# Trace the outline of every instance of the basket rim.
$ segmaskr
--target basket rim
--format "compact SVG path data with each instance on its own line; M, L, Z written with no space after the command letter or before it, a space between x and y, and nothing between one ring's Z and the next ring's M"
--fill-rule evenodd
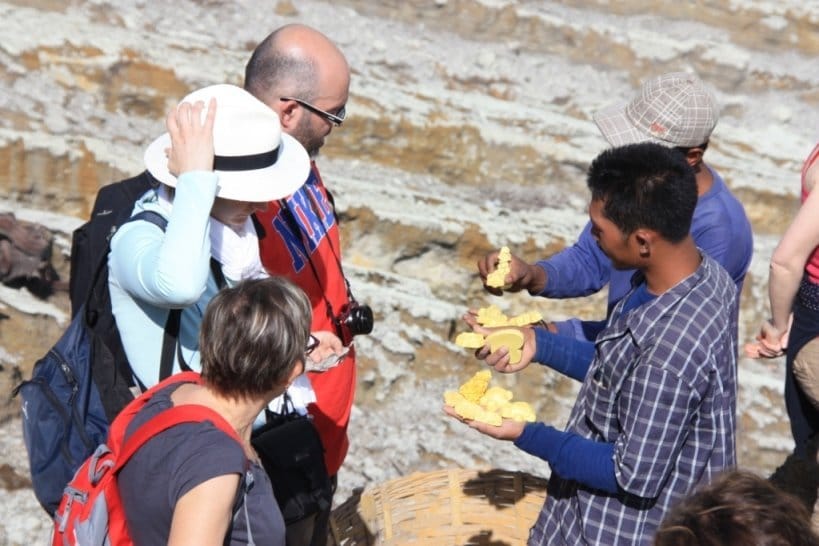
M332 511L330 529L336 544L343 546L382 544L407 544L427 541L431 544L469 541L481 536L492 536L492 542L500 539L523 544L542 507L546 497L547 479L524 471L489 467L476 468L449 468L426 471L417 471L357 490L346 500Z

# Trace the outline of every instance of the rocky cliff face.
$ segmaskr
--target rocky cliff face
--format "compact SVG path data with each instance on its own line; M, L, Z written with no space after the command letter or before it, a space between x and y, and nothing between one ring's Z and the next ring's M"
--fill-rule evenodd
M0 193L3 207L57 229L58 267L67 254L68 232L87 216L98 186L141 171L143 148L161 131L166 110L194 87L221 82L241 84L244 64L256 42L281 23L304 22L327 32L347 54L353 71L348 121L331 135L320 162L326 182L336 194L343 225L344 261L358 299L372 304L378 320L373 335L359 340L359 387L351 424L352 449L340 477L342 501L351 489L417 470L455 465L518 468L546 475L546 465L500 442L492 442L442 417L440 395L480 369L475 359L452 343L464 310L494 303L512 314L535 308L550 318L603 316L604 296L555 302L516 295L498 298L484 294L473 263L488 250L505 245L529 261L544 257L572 242L586 220L585 167L605 145L590 117L596 109L627 97L643 78L673 70L694 70L714 88L723 112L706 156L744 203L756 233L756 255L743 293L740 336L751 338L766 310L767 263L771 251L796 209L799 164L817 139L819 123L819 9L815 3L791 0L776 3L704 1L699 3L509 0L302 1L270 3L207 0L164 3L135 0L0 2L4 31L0 46ZM790 443L780 390L783 362L740 361L740 464L766 473L782 461ZM6 393L60 334L67 305L62 293L43 303L9 288L0 288L0 389ZM28 523L0 530L0 543L21 544L45 528L26 485L17 420L7 423L8 462L0 464L0 485L14 491L0 511L33 510ZM563 425L577 387L551 372L533 368L520 375L494 379L534 403L541 421ZM17 401L2 398L6 420L18 413Z

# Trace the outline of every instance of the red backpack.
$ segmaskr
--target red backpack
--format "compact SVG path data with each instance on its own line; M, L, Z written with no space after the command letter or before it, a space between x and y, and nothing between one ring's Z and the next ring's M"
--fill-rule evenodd
M181 423L211 421L215 426L241 444L235 430L216 411L201 405L182 405L173 407L161 412L142 425L123 443L125 432L132 419L157 391L171 384L183 382L200 383L200 375L194 372L184 372L175 375L156 385L128 404L111 424L107 442L99 446L91 457L83 463L65 489L59 506L54 516L54 530L52 546L103 544L114 546L129 546L133 544L127 528L126 519L116 480L118 472L139 449L150 439L161 432Z

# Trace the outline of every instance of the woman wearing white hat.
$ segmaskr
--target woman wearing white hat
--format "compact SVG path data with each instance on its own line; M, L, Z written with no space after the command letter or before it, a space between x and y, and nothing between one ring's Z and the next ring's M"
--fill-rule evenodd
M151 143L144 154L147 171L159 184L137 201L131 220L120 227L112 239L109 257L109 288L113 313L132 372L144 388L153 386L162 378L185 368L200 372L199 332L206 307L222 286L231 287L244 280L267 277L259 258L258 239L251 218L253 212L266 208L268 202L290 195L307 181L310 165L307 152L295 139L281 131L278 114L243 89L230 85L215 85L192 92L166 117L168 132ZM306 366L318 366L329 357L344 350L341 341L330 332L317 332L311 340ZM316 399L307 377L301 374L287 390L295 410L305 414L307 405ZM270 410L279 411L282 396L269 403ZM172 330L170 316L178 317L178 332ZM264 413L258 414L254 427L264 424Z
M266 207L269 201L287 196L303 184L310 168L307 152L295 139L281 132L278 115L243 89L230 85L213 85L190 93L166 118L167 132L150 144L144 156L148 172L160 185L137 201L133 215L144 217L143 211L151 211L168 221L164 230L151 220L135 220L123 224L112 238L109 259L109 286L112 308L127 357L136 378L147 388L158 382L165 327L171 309L182 309L177 344L174 351L172 373L188 367L199 372L198 330L207 304L225 282L229 287L244 278L265 276L258 255L258 240L249 215Z

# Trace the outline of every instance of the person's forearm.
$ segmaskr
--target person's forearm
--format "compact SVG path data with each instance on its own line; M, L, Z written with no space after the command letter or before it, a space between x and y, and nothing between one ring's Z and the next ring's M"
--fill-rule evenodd
M585 296L596 292L609 281L611 270L610 260L603 254L591 233L591 224L587 223L576 242L572 246L568 247L546 259L538 261L536 265L544 270L544 286L540 293L542 297L561 298Z
M543 328L534 328L536 344L534 360L570 377L579 381L583 380L594 357L595 348L593 343L551 333Z
M581 329L583 333L583 338L591 342L595 341L597 337L607 325L608 320L600 320L596 321L581 321Z
M525 281L525 286L530 295L540 295L545 288L548 282L548 276L546 270L538 263L528 265L528 268Z
M783 332L787 330L789 318L802 276L802 270L797 271L772 261L770 266L769 287L769 298L771 310L771 323L778 331Z
M197 300L203 290L209 274L210 245L209 232L210 212L216 191L217 177L211 172L184 173L179 177L173 207L165 232L145 222L130 222L123 225L112 240L109 261L111 272L127 292L136 298L158 306L171 306L188 305Z
M773 326L782 333L787 330L788 321L804 270L806 264L819 244L819 192L814 188L799 210L793 221L786 231L772 255L769 277L769 293Z
M585 485L611 493L617 493L619 489L615 475L614 460L614 444L594 441L569 432L559 431L553 427L538 423L531 423L526 425L521 435L515 442L516 446L526 452L547 461L553 470L563 478L577 481Z
M548 330L558 335L578 339L585 339L582 327L582 321L576 318L572 318L562 321L555 321L551 322L551 325Z

